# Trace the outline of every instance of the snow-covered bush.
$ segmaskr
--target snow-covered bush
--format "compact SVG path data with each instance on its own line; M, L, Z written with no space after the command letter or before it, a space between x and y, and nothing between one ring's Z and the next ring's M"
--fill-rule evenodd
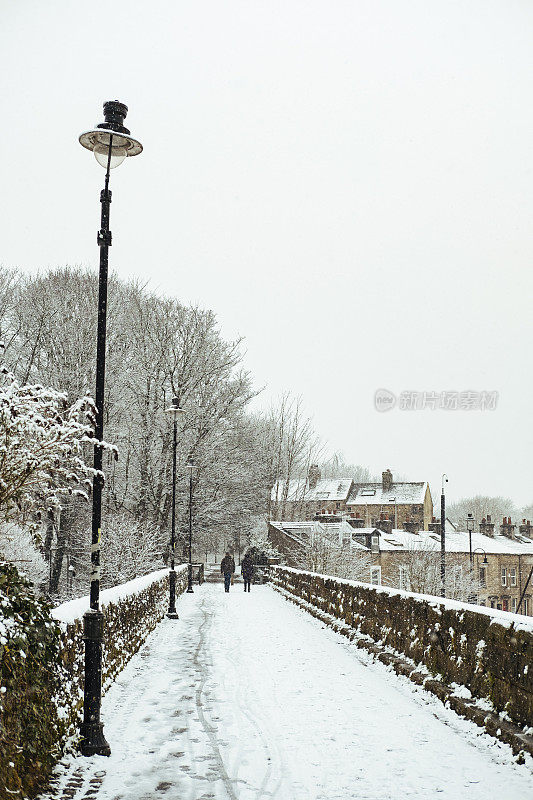
M0 523L0 559L14 564L21 575L28 578L36 588L42 587L48 581L49 567L40 551L35 545L33 536L29 530L14 523Z
M63 692L68 679L68 674L61 659L62 645L60 629L50 616L50 608L45 601L37 599L29 582L21 576L13 565L0 562L0 796L14 795L24 797L32 797L44 787L48 775L61 753L61 746L67 731L65 700Z
M76 747L83 704L84 667L83 616L89 605L88 598L79 598L52 609L46 601L36 599L30 583L12 565L0 562L0 799L8 796L33 797L44 789L52 769L67 745ZM101 592L101 603L105 619L103 649L102 687L104 692L162 618L167 610L169 595L168 570L162 570ZM181 594L187 586L187 569L185 565L177 568L176 594Z
M102 533L102 582L105 587L112 586L132 580L138 576L147 574L163 567L163 553L169 537L161 532L156 526L147 522L143 524L128 516L122 515L107 516L105 527ZM91 537L87 533L87 541Z

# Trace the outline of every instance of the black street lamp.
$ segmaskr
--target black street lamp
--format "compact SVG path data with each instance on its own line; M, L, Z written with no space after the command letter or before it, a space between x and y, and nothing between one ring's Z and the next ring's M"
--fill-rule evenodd
M473 562L472 539L472 532L474 531L475 523L472 513L469 513L466 521L466 525L469 536L469 550L470 568L473 572Z
M170 589L168 618L175 619L179 618L176 608L176 583L175 560L175 523L176 491L176 464L177 442L177 422L179 417L183 412L179 405L179 398L175 397L172 400L172 406L164 410L171 415L173 420L173 459L172 482L172 504L171 527L171 565L169 575L169 585Z
M112 240L109 225L111 194L109 187L109 172L129 156L135 156L142 152L142 145L130 136L130 132L123 125L128 109L125 105L117 101L104 102L104 121L94 129L80 135L79 140L83 147L93 152L99 164L106 169L105 185L100 195L101 209L101 228L96 236L100 252L95 401L96 409L95 437L98 441L103 442L103 428L108 268L108 250ZM100 720L103 624L104 618L99 606L100 580L100 554L103 471L102 445L94 446L94 465L92 521L90 608L84 616L85 668L84 705L80 750L83 755L110 755L111 751L103 732L103 724Z
M191 456L186 466L189 471L189 543L188 554L189 558L188 569L188 582L187 593L193 593L192 580L192 512L193 490L193 474L196 469L196 467Z
M444 484L448 482L448 478L446 474L442 474L441 504L441 556L440 560L441 574L441 596L445 597L446 577L445 539L445 521L446 517L445 504L445 495Z
M482 552L484 556L482 563L487 566L488 562L486 551L483 548L479 547L473 551L473 554L476 554L478 559L479 557L479 553L478 551Z

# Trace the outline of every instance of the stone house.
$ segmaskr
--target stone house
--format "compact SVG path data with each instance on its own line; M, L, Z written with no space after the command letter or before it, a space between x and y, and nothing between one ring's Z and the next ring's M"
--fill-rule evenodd
M384 527L380 523L387 522L386 528L404 528L406 524L414 529L422 529L427 530L433 517L433 504L428 482L394 482L391 470L387 470L382 473L382 481L378 483L354 483L346 504L350 516L363 519L366 526L373 526Z
M533 527L524 520L518 531L509 519L505 517L498 533L494 532L494 525L489 518L480 523L480 532L473 532L471 545L472 559L470 555L470 538L467 532L446 529L446 565L448 580L465 575L472 568L473 576L478 585L475 603L516 613L520 599L524 593L519 613L533 616L533 575L528 583L533 567ZM393 529L392 533L379 532L379 552L374 552L374 582L408 590L421 591L420 587L411 585L410 574L419 570L437 569L433 586L438 588L440 579L440 530L412 533ZM424 554L430 554L430 558L424 559Z
M302 551L314 536L321 536L341 548L364 548L372 558L367 582L430 594L440 594L440 524L434 523L433 530L416 532L388 528L380 520L377 526L364 526L362 517L355 519L338 517L336 522L319 520L271 522L269 526L269 536L274 545L284 554L284 559L289 566L298 566ZM497 532L489 516L479 524L480 531L471 533L472 560L470 556L470 538L468 533L446 526L446 569L448 585L464 581L470 586L469 570L472 562L473 578L477 585L476 596L472 601L486 606L533 616L533 526L525 519L518 527L505 517Z
M410 526L413 530L421 528L427 530L433 517L433 504L428 482L394 482L390 469L383 472L381 482L358 483L348 479L322 479L317 465L311 465L307 480L278 481L273 488L271 495L272 519L285 520L303 520L340 517L351 518L358 521L357 526L395 528Z

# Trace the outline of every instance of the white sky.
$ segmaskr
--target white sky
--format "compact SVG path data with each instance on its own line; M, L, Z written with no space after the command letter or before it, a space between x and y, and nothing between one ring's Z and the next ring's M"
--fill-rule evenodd
M448 496L452 499L476 493L509 495L519 504L533 502L531 408L533 156L533 3L529 0L293 0L105 2L78 3L55 0L0 0L0 94L4 109L0 170L1 263L31 271L49 266L98 263L99 193L105 173L78 143L78 134L102 120L102 102L118 98L130 107L126 123L146 151L112 173L111 266L121 277L137 276L155 289L216 310L225 337L246 336L246 365L266 389L258 404L264 406L286 389L301 395L320 435L336 450L378 472L388 467L415 480L429 479L437 501L442 471L449 475ZM494 412L393 411L382 415L373 409L374 391L382 386L391 390L497 390L501 396Z

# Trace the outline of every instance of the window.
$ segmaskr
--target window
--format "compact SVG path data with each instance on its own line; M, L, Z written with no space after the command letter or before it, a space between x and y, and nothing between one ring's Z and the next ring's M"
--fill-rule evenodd
M503 567L501 569L501 584L502 586L506 586L507 584L507 576L506 569L507 568Z
M529 600L528 598L524 598L522 602L522 607L524 616L529 614Z
M509 581L511 582L508 584L512 587L516 587L517 583L516 582L516 568L510 568L509 571Z
M517 607L517 599L518 598L514 597L512 599L512 604L511 609L513 613L516 613Z
M360 496L374 496L375 494L375 489L364 489L360 492Z
M381 585L381 566L375 567L370 567L370 577L372 585Z
M479 570L479 581L481 586L484 587L486 586L486 568L482 567Z
M378 546L379 544L379 536L377 535L373 535L371 539L371 544L374 546Z
M399 566L399 589L408 589L407 567Z
M508 599L506 598L502 598L502 607L501 605L502 610L507 611L509 611L509 606Z

